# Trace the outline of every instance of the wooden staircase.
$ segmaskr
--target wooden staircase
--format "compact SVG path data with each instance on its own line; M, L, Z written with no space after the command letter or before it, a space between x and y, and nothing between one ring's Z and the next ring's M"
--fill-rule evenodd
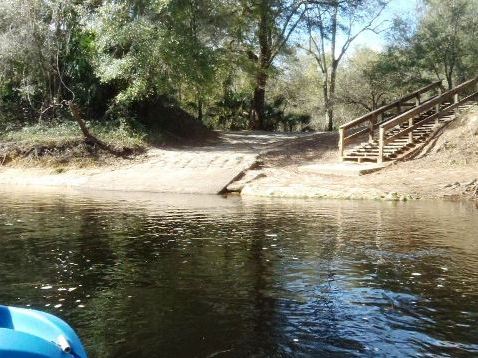
M382 107L366 115L347 123L340 127L340 135L339 148L341 161L371 162L382 163L408 158L418 151L444 126L455 118L457 113L472 106L478 95L477 89L478 77L446 92L441 93L441 82L436 82L413 93L391 104ZM422 101L422 96L431 92L433 94ZM408 102L415 97L415 103ZM364 141L364 136L368 136L368 140Z

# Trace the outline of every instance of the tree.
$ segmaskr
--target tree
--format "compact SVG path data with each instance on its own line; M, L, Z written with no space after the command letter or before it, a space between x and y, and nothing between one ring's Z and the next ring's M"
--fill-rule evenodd
M309 116L311 121L323 120L319 115L321 109L316 99L321 97L321 92L317 84L320 80L317 76L321 75L316 71L315 62L311 57L299 52L292 56L284 56L277 68L277 75L272 78L269 85L267 95L267 102L273 105L281 104L279 110L283 111L284 115L279 122L283 122L283 130L300 130L307 128L311 123L301 123L297 121L295 126L291 129L290 126L291 122L284 123L283 118L293 118L297 119L305 116ZM267 126L278 126L272 123L272 118L267 118ZM317 122L313 125L319 126Z
M389 63L395 66L395 72L401 74L403 78L408 78L413 82L420 83L437 79L446 81L448 88L452 88L457 81L461 82L475 75L478 70L478 44L475 39L478 34L478 20L475 15L478 11L478 0L457 0L451 1L423 0L422 5L418 12L418 19L396 18L390 32L390 45L387 50L389 57ZM420 81L412 81L416 78Z
M0 32L2 49L0 53L0 78L5 78L13 92L17 95L18 101L30 118L41 120L58 117L64 108L64 101L75 98L82 104L88 104L91 109L95 107L95 95L101 88L93 73L90 61L91 53L91 36L81 28L81 6L69 1L57 0L47 2L38 0L21 1L15 0L10 1L2 0L0 4Z
M209 0L200 0L140 1L129 0L121 2L105 1L90 14L88 28L94 33L97 55L95 61L95 70L102 82L113 84L118 90L115 100L115 104L128 105L135 101L141 101L151 98L165 97L172 98L180 102L187 102L192 96L197 104L198 117L202 117L202 104L205 94L211 91L210 87L216 72L220 50L221 27L218 23L218 17L221 12L221 5Z
M424 67L432 71L438 79L445 78L449 89L453 87L456 73L463 82L468 74L466 60L478 53L478 46L476 42L476 36L478 32L478 21L476 15L478 11L478 0L458 0L450 1L426 0L423 15L416 34L412 39L412 43L416 56L422 60ZM471 65L476 69L476 63Z
M40 119L61 100L63 89L60 78L60 59L65 40L59 19L63 10L61 1L53 1L46 6L40 1L1 0L0 5L0 27L1 39L0 44L1 48L0 55L0 77L7 79L27 112Z
M369 48L361 48L355 52L353 56L345 64L343 71L339 74L337 82L337 93L338 101L348 105L358 107L363 111L369 112L379 107L385 102L391 101L394 97L396 91L394 88L393 78L382 66L381 60L383 55L379 52Z
M243 13L247 15L247 21L244 31L246 36L243 35L242 40L250 61L252 61L253 66L254 88L250 114L250 127L253 129L267 129L265 125L265 108L266 88L272 66L275 59L283 50L305 13L306 9L306 2L301 0L243 0L241 4Z
M336 98L336 87L339 65L352 44L365 31L379 32L382 22L377 22L388 2L383 0L370 0L366 1L352 0L332 0L325 2L319 2L311 1L306 14L306 28L308 36L308 46L301 46L315 58L322 78L323 104L325 112L328 131L334 130L334 109Z

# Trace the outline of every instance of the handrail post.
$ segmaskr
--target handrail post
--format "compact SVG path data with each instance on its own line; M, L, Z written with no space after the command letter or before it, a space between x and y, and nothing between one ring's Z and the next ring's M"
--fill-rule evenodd
M413 130L409 133L408 138L408 143L411 144L412 144L414 140L413 137ZM414 124L414 118L412 118L414 117L410 118L408 122L408 126L409 128L413 126Z
M339 158L342 162L343 161L344 151L344 143L345 133L345 129L341 128L339 130Z
M435 121L435 125L437 126L439 125L439 121L438 114L439 113L441 109L440 108L441 103L440 102L436 104L435 109L437 115ZM442 94L442 90L440 86L438 89L438 96L439 98Z
M453 99L454 97L454 104L457 104L459 101L459 94L457 93L455 93ZM454 110L455 115L458 115L459 111L458 106L456 106Z
M421 98L419 93L416 98L416 107L419 107L421 104ZM413 143L413 132L410 132L408 136L408 143L411 144ZM413 118L410 118L408 122L408 125L409 127L413 126Z
M373 115L369 122L369 143L371 143L373 142L374 134L374 127L377 122L377 116Z
M440 111L440 103L436 103L438 104L435 107L436 114L437 113L441 112ZM438 88L438 96L439 98L442 94L442 92L441 88Z
M383 163L384 145L384 141L385 137L384 132L384 128L380 127L379 130L379 144L378 161L376 161L380 164Z

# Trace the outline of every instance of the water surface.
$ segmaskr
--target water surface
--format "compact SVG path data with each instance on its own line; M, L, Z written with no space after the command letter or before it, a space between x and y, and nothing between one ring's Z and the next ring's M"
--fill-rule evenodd
M0 195L0 303L38 308L65 318L76 328L84 341L91 357L207 357L360 356L473 356L478 354L478 209L467 203L427 202L396 203L378 202L241 199L232 197L102 193L25 193L3 190Z

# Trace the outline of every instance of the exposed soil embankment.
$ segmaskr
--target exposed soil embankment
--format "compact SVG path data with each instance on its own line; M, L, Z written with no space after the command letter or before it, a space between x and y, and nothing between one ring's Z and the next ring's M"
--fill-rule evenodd
M8 142L0 143L0 166L19 167L37 167L64 170L75 168L95 167L106 166L117 164L119 159L132 159L145 152L147 148L141 147L123 147L117 148L116 154L83 140L79 137L78 139L65 141L61 143L52 143Z
M336 134L325 134L314 142L302 141L269 153L263 157L264 167L259 178L246 184L242 191L243 195L282 197L306 197L329 198L401 200L425 198L447 198L451 199L478 198L478 108L474 107L461 115L438 135L414 160L396 163L376 173L354 177L335 175L321 175L302 170L305 164L337 161L337 142L338 138Z
M60 168L64 170L91 167L98 167L127 165L132 160L149 150L159 147L174 147L185 146L192 147L209 145L218 142L218 135L187 112L176 106L166 105L159 102L137 108L138 121L115 120L86 123L81 116L81 109L71 106L76 122L67 116L61 121L32 123L4 132L0 132L0 166L25 167Z

